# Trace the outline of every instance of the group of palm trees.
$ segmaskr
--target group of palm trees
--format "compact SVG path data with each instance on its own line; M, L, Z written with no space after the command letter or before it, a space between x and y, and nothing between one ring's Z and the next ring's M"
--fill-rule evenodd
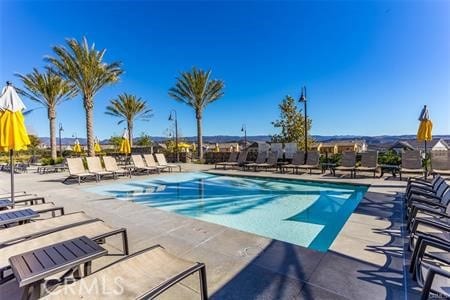
M46 56L47 65L42 73L35 68L30 74L15 74L21 79L24 88L18 90L21 94L41 104L47 109L49 122L51 155L53 159L57 159L56 142L56 107L62 102L78 96L82 98L86 117L87 155L91 156L95 155L94 145L95 141L93 111L95 95L104 87L118 82L123 70L120 62L108 63L104 62L105 49L99 51L95 49L94 44L90 45L85 37L80 41L73 39L67 39L67 46L56 46L52 48L55 56ZM175 86L169 89L169 96L176 100L187 104L194 109L197 122L197 132L198 154L199 158L203 159L202 138L202 120L204 108L210 103L222 97L224 93L224 81L211 79L211 71L206 71L193 67L190 71L182 72L176 80ZM152 115L152 110L146 100L131 94L123 93L110 101L105 113L120 118L119 124L126 122L131 145L133 138L133 124L135 119L148 120Z

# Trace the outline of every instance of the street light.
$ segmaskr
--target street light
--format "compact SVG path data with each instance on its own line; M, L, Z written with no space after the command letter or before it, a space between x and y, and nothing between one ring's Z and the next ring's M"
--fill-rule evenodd
M306 86L303 86L301 89L301 95L299 100L300 104L302 101L304 104L304 139L305 147L304 145L305 155L305 163L306 165L307 156L307 152L308 148L307 139L308 132L307 131L307 103L306 90Z
M244 150L247 146L247 135L246 126L244 123L241 128L241 132L244 132Z
M59 123L59 144L60 156L63 157L62 146L62 139L61 134L63 130L64 132L63 126L62 128L62 123Z
M177 115L176 110L172 109L170 112L170 114L168 120L170 121L174 121L175 125L175 145L176 157L176 161L179 162L179 156L178 139L178 132Z

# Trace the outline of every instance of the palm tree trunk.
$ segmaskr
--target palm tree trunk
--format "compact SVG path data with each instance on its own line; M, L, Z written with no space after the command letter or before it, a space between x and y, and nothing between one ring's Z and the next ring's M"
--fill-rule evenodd
M201 112L197 112L196 114L197 124L197 143L198 147L197 152L198 150L198 156L200 160L203 160L203 149L202 130L202 116Z
M133 145L133 123L131 121L127 121L128 132L129 138L130 147L134 146Z
M95 154L94 143L95 143L94 136L93 113L93 106L91 103L92 99L84 99L85 104L86 116L86 121L87 141L87 145L88 151L87 155L94 158Z
M57 158L56 139L56 113L54 109L49 108L48 111L49 124L50 128L49 127L50 135L50 139L51 157L54 160L58 159Z

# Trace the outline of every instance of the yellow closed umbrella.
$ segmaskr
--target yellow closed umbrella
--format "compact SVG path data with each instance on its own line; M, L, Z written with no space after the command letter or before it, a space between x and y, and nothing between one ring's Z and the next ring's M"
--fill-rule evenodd
M14 206L15 202L14 195L14 151L22 150L26 150L30 142L26 128L22 111L26 108L11 83L7 81L7 86L2 91L0 98L0 151L9 152L11 168L10 167L11 177L11 200Z
M100 146L98 138L96 138L94 146L94 151L98 153L102 151L101 147Z
M432 122L429 117L429 113L426 105L424 105L424 106L419 117L420 124L419 127L417 134L417 140L420 141L424 141L425 143L425 152L427 151L426 146L426 142L432 140L432 129L433 125Z
M427 141L431 141L432 139L432 129L433 125L432 122L429 117L429 113L426 105L424 105L424 106L419 117L420 125L419 123L419 128L417 134L417 140L419 141L423 141L424 143L425 157L425 178L426 180L428 174L427 169Z
M75 143L72 150L74 153L81 153L82 151L81 146L78 139L77 140L76 138Z
M130 154L131 152L131 147L130 145L128 131L125 129L123 134L121 143L120 147L119 152L125 154Z

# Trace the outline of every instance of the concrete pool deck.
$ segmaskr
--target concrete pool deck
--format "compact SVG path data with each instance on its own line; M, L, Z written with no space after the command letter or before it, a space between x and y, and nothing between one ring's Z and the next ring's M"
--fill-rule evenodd
M368 191L327 252L323 253L299 246L270 239L218 225L201 221L127 201L123 201L88 192L86 188L98 185L95 181L79 184L61 184L62 179L66 177L67 173L58 173L41 175L34 173L16 175L16 191L23 190L45 196L48 202L52 201L65 207L67 212L82 210L92 216L97 217L114 226L127 228L131 253L155 244L162 244L170 253L192 260L206 263L209 294L213 299L414 299L420 296L407 271L409 253L404 251L405 243L400 193L404 190L405 182L367 177L355 179L330 177L329 175L309 174L298 175L263 172L245 172L233 170L215 170L209 165L183 164L183 171L208 170L217 174L244 175L354 183L370 185ZM163 298L186 298L198 296L198 277L189 277ZM9 191L9 174L0 172L0 193ZM108 257L95 261L93 270L118 258ZM129 177L115 181L106 179L99 184L109 184L129 181ZM107 248L120 248L120 241L113 240L108 243ZM131 180L151 178L157 175L135 176Z

